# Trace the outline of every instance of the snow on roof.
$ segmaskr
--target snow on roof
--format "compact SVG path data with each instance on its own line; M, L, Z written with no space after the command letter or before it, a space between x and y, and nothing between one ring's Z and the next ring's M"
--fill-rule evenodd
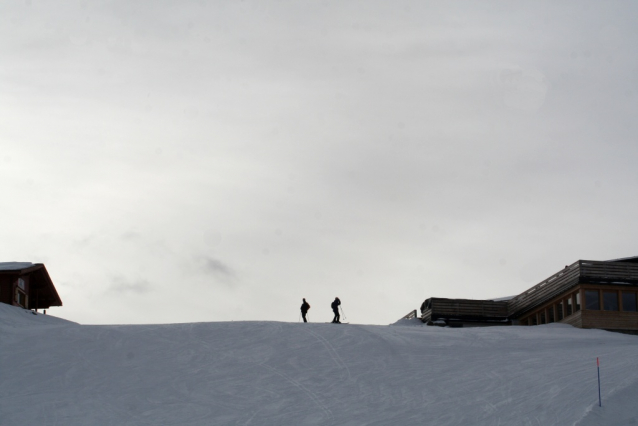
M0 271L5 271L20 270L28 268L33 266L34 264L30 262L0 262Z
M638 256L633 256L629 257L614 259L608 260L605 262L634 262L638 261Z
M496 301L507 301L512 299L517 296L515 295L511 296L507 296L498 298L489 299L487 300Z

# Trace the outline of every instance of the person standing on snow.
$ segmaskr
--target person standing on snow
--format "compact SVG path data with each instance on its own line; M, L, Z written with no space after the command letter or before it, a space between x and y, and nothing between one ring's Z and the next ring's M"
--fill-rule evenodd
M307 313L310 308L310 306L307 302L305 298L303 298L303 302L301 306L301 312L303 319L304 323L307 323L307 321L306 317Z
M341 303L339 298L337 296L334 301L333 301L331 305L334 315L335 315L333 320L332 323L340 323L340 320L339 307Z

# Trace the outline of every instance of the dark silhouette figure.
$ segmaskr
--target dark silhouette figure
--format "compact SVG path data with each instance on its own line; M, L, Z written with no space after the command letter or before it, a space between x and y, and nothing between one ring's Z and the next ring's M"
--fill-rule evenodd
M333 301L331 305L334 315L334 319L333 317L332 323L340 323L340 320L339 307L341 303L339 298L337 296L334 301Z
M305 298L303 298L303 302L301 306L301 312L303 319L304 323L308 322L307 321L306 315L311 306L308 304Z

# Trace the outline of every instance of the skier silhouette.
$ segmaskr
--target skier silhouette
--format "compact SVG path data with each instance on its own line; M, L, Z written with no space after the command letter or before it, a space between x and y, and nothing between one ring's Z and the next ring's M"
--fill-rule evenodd
M341 303L339 298L337 296L334 301L333 301L331 305L334 315L335 315L332 321L332 323L340 323L340 320L339 307Z
M307 321L306 317L307 313L311 306L308 304L305 298L303 298L303 302L301 306L301 312L303 319L304 323L308 322Z

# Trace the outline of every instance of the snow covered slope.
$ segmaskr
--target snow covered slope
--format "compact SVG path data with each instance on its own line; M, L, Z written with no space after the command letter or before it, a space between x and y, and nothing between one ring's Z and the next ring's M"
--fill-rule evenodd
M636 397L638 390L638 337L593 330L580 330L564 325L458 329L418 326L380 326L255 322L208 323L166 325L90 326L75 324L0 304L0 424L6 426L21 425L260 425L402 425L413 424L452 425L555 425L632 424L638 421ZM603 387L603 409L598 407L596 357L600 357Z

